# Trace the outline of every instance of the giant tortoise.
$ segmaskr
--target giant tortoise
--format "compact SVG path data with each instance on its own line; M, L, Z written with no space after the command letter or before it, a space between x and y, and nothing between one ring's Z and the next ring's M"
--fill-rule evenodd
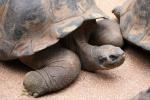
M32 71L26 74L23 84L28 93L32 96L38 97L47 93L57 91L67 86L74 81L77 77L80 71L82 65L84 70L90 71L94 71L100 69L109 69L114 68L122 64L124 60L124 53L120 48L123 44L123 40L120 32L118 24L114 22L109 20L105 14L99 9L96 6L93 0L0 0L0 60L3 61L15 59L19 58L18 59L31 68L35 69L35 71Z
M150 51L150 0L126 0L126 1L122 6L116 7L113 11L115 15L119 18L121 31L123 33L123 37L131 43L136 45L144 49L145 50Z

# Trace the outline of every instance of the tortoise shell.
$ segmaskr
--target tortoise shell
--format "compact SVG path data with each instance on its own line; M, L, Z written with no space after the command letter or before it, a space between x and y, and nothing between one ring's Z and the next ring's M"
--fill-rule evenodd
M146 50L150 51L150 0L132 0L130 1L126 1L129 3L125 3L120 10L120 27L123 34L124 38L133 44L134 44ZM125 9L127 10L124 10Z
M15 58L31 55L54 44L58 42L60 38L62 38L70 33L80 26L85 20L100 18L105 16L101 10L97 8L93 0L0 0L0 59L2 60L17 59Z

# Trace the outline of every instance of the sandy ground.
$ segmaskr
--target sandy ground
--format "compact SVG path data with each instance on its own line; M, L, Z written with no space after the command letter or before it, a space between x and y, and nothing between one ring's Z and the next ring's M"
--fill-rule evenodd
M135 47L127 46L125 47L126 55L126 59L125 63L121 66L115 69L107 71L100 71L96 73L91 73L83 71L81 73L79 77L76 82L67 88L59 92L47 95L37 99L40 100L128 100L135 95L140 91L148 88L149 87L150 79L150 54L149 54ZM23 88L22 83L25 73L27 73L30 69L20 63L13 61L14 62L0 63L0 100L35 100L34 98L22 95L22 92ZM121 0L97 0L97 3L103 11L113 18L115 17L110 13L111 9L122 2Z

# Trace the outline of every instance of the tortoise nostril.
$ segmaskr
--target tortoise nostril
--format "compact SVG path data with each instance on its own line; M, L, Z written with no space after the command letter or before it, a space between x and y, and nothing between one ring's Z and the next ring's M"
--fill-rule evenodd
M99 58L99 62L100 64L104 64L107 60L107 58L105 57L101 58Z
M120 56L114 55L110 55L109 58L113 61L117 60L119 57Z

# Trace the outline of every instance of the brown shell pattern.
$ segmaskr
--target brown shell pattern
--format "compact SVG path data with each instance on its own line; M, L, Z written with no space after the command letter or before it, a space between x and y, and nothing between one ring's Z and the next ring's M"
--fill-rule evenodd
M0 60L5 60L18 58L19 57L31 55L58 42L60 38L62 38L70 33L77 28L82 24L84 20L91 19L100 18L98 17L103 17L100 10L95 5L93 0L0 0Z
M150 0L130 0L133 2L129 2L132 4L125 3L127 4L122 6L122 7L127 7L126 9L125 13L122 16L121 14L120 20L120 24L121 30L125 39L126 39L130 42L146 50L150 51ZM130 6L128 7L126 6ZM121 8L123 9L125 8Z

